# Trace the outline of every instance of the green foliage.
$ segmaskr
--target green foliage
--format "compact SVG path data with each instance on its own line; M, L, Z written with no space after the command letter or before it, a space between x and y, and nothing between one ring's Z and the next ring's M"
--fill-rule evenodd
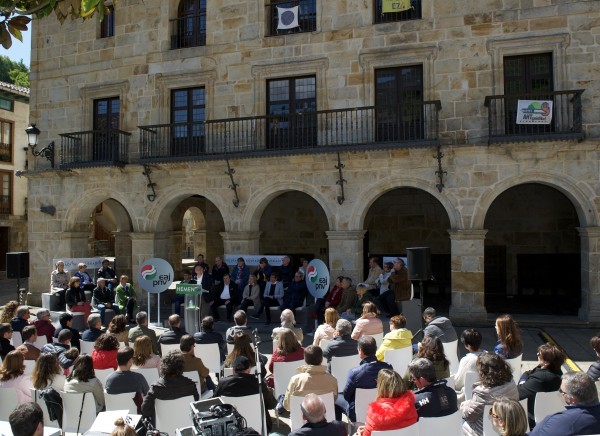
M28 72L21 71L16 69L14 69L10 71L9 70L8 74L11 80L9 81L15 85L21 86L29 88L30 87L29 76Z
M29 87L29 81L28 79L29 69L22 61L16 62L4 55L0 55L0 81L16 84L17 85Z

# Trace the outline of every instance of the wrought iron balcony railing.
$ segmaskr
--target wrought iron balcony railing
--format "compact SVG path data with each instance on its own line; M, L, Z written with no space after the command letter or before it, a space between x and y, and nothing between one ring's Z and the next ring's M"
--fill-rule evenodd
M190 47L205 46L206 44L206 14L204 10L199 13L194 15L189 15L170 20L171 32L171 49L177 49Z
M309 32L317 30L317 4L316 0L272 0L265 5L266 9L266 16L269 17L269 35L273 36L294 33ZM294 17L297 21L297 27L295 24ZM280 22L280 10L282 14Z
M488 109L489 143L508 142L521 142L543 140L570 139L582 140L584 136L582 125L582 114L581 95L584 90L568 90L564 91L553 91L540 94L508 95L502 95L486 96L485 105ZM518 100L552 101L552 113L551 122L546 124L517 124L518 106Z
M202 122L140 126L140 157L142 161L170 161L186 159L221 159L226 154L240 157L356 150L372 148L391 148L401 146L425 146L438 144L439 132L438 114L441 108L440 100L390 107L368 107L250 117L244 118L213 120Z
M123 165L129 162L129 139L132 133L113 129L107 130L98 130L60 134L61 138L60 151L60 169L66 169L100 166L108 166Z

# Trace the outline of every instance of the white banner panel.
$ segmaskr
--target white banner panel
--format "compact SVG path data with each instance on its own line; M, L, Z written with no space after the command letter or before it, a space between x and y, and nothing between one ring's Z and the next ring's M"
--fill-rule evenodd
M552 120L553 101L549 100L548 101L534 100L518 100L517 115L516 124L550 124Z
M237 259L241 257L244 258L246 265L251 266L258 266L260 258L265 257L268 261L271 266L282 266L282 260L285 255L278 255L274 256L270 255L266 255L236 254L226 254L224 260L227 265L231 267L237 265Z

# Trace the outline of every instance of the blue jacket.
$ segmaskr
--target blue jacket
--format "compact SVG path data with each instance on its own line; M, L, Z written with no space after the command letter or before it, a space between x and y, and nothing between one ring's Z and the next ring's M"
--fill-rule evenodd
M237 264L232 267L231 276L231 280L237 284L239 289L243 290L247 283L250 275L249 267L246 265L242 268L241 277L240 272ZM238 278L240 281L240 283L237 283Z
M592 405L566 405L564 411L548 416L541 421L528 435L533 436L567 436L600 434L600 402Z
M277 281L275 285L274 295L273 295L275 299L279 302L280 305L283 304L284 290L283 284L281 281ZM271 282L269 281L265 286L263 297L268 297L270 292L271 286Z
M369 356L362 360L359 366L351 369L349 372L343 394L345 399L349 403L348 416L352 422L356 422L355 405L355 393L357 388L366 389L372 389L378 387L376 382L378 374L381 369L393 369L391 365L377 360L376 356Z

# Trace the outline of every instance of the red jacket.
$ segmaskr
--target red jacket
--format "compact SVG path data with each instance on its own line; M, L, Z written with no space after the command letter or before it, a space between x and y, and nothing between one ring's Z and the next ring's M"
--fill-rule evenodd
M296 352L290 354L284 355L280 354L280 350L278 348L274 349L268 367L269 372L273 373L274 362L286 362L304 360L304 348L300 347ZM299 364L301 367L304 363Z
M53 337L55 330L56 330L54 326L50 321L46 320L36 320L32 323L36 328L37 335L40 336L46 335L48 344L53 342Z
M370 404L367 412L365 425L362 436L370 436L372 431L377 431L392 430L404 428L416 423L418 419L418 415L414 404L415 398L412 391L408 391L400 397L396 398L380 398Z
M117 360L116 358L117 354L117 350L97 350L93 349L91 356L93 361L93 365L94 369L106 369L111 368L115 370L118 368Z
M325 301L329 302L331 307L336 308L339 304L341 300L343 293L343 289L340 287L334 286L328 293L325 298Z

